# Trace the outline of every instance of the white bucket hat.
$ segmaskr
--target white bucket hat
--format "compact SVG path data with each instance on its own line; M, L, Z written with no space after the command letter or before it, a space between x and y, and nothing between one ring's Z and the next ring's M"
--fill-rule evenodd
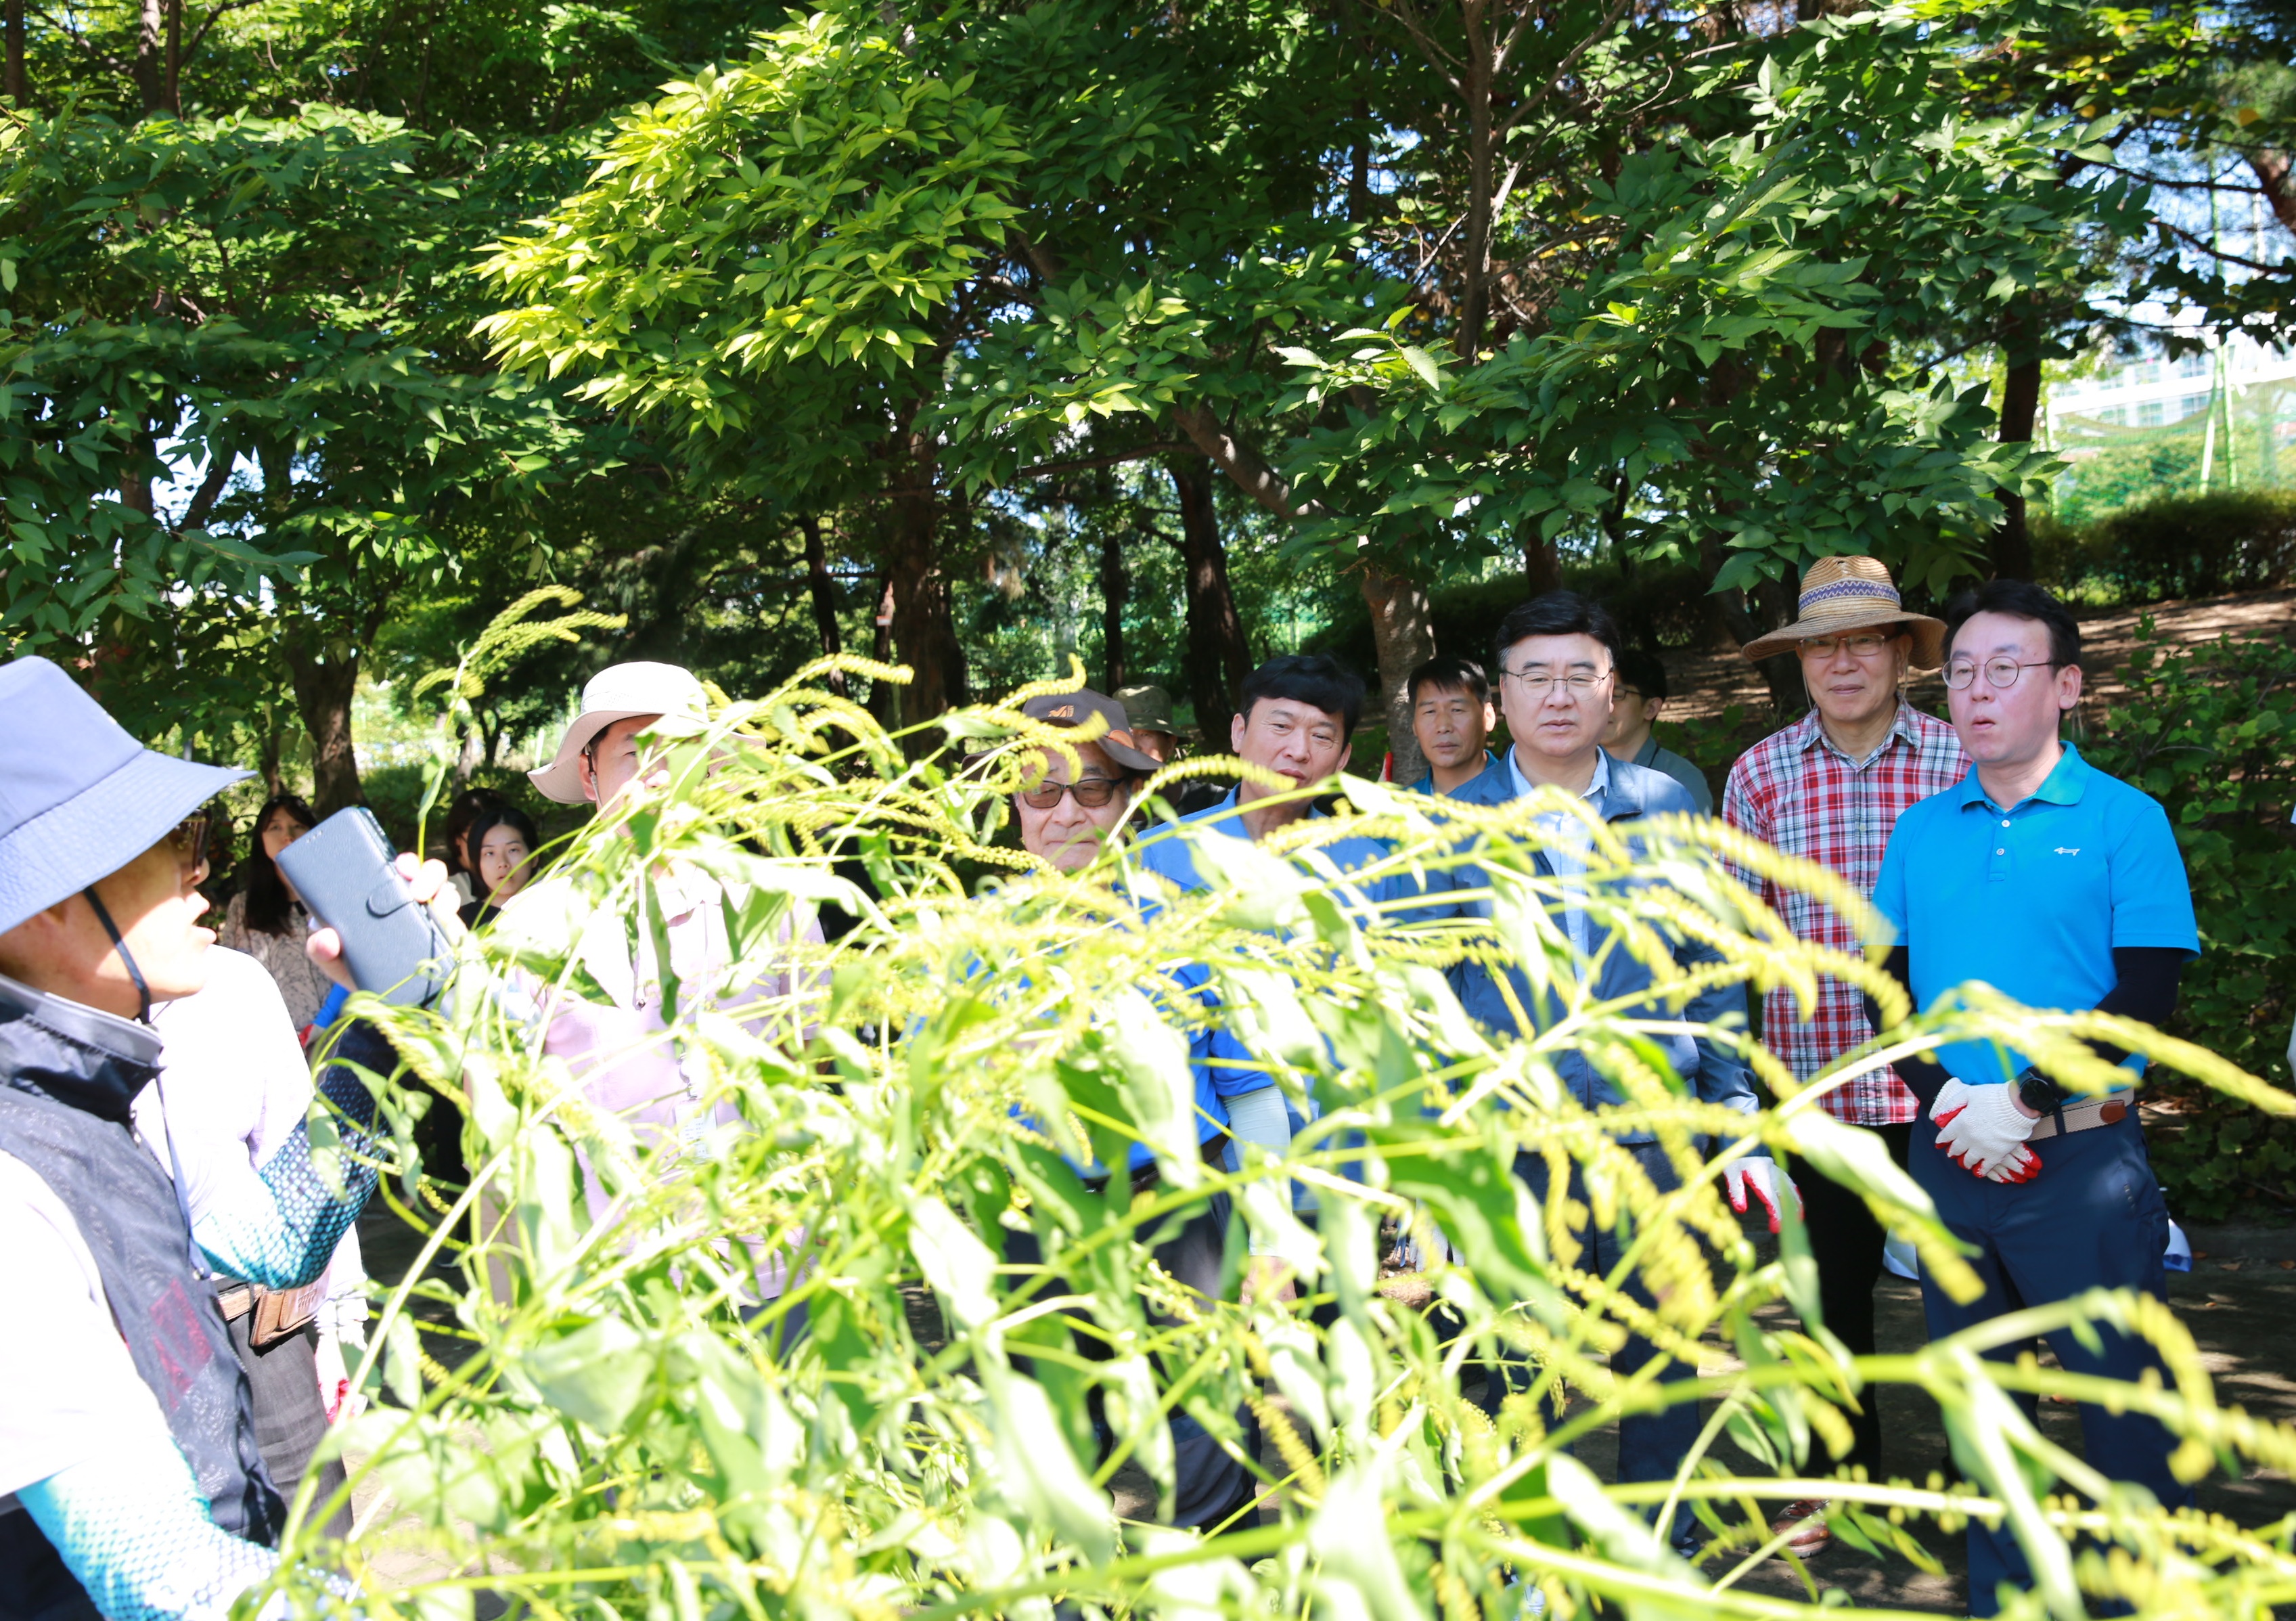
M707 699L699 679L684 668L662 662L634 662L611 665L595 674L584 687L581 711L566 730L551 764L529 773L529 779L543 795L560 803L578 804L586 801L578 761L583 750L606 728L621 720L682 713L699 720L706 717Z

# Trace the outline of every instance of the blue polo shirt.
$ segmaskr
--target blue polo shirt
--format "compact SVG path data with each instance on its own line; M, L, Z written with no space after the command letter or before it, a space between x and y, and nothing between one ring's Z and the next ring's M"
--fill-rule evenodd
M2088 764L2069 742L2060 762L2033 795L2006 812L1986 794L1974 766L1959 786L1917 802L1900 815L1886 849L1873 901L1909 950L1912 994L1924 1011L1958 985L1978 981L2035 1008L2074 1011L2093 1008L2116 984L2115 947L2155 947L2200 952L2195 917L2185 868L2166 813L2152 797ZM1939 1049L1936 1058L1951 1074L1972 1085L2010 1080L2031 1059L1983 1042L1962 1042Z

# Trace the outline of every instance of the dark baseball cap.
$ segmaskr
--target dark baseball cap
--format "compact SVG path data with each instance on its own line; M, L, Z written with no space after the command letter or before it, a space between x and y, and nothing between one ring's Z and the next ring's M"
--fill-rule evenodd
M1096 716L1105 724L1105 732L1088 740L1096 744L1111 759L1129 770L1148 776L1161 769L1159 761L1137 748L1130 720L1124 707L1115 700L1089 688L1070 693L1044 695L1027 702L1021 712L1029 719L1063 728L1086 728Z

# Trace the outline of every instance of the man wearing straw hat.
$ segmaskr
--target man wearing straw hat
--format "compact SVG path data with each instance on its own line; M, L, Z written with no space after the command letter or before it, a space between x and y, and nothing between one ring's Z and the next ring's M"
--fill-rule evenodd
M1797 621L1742 649L1751 662L1789 652L1797 654L1814 709L1742 755L1726 782L1722 816L1731 826L1833 871L1865 894L1872 894L1890 832L1907 806L1959 783L1970 764L1952 726L1912 706L1900 691L1908 671L1935 669L1942 661L1944 624L1905 609L1887 568L1871 556L1821 558L1805 574ZM1887 1236L1861 1198L1819 1174L1797 1168L1826 1324L1854 1354L1874 1351L1874 1291ZM1785 990L1770 991L1761 1008L1766 1044L1805 1082L1872 1035L1859 992L1844 982L1824 979L1815 1006L1802 1006ZM1819 1100L1833 1116L1882 1134L1900 1165L1906 1164L1916 1101L1901 1080L1889 1068L1862 1075ZM1742 875L1801 939L1857 955L1864 943L1848 919L1812 897ZM1870 1397L1851 1420L1856 1444L1843 1463L1882 1477L1880 1415ZM1780 1523L1806 1522L1793 1546L1807 1555L1830 1541L1818 1502L1794 1503Z

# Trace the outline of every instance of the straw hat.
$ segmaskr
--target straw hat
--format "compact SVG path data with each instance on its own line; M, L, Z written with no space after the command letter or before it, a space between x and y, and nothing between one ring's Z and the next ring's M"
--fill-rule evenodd
M601 732L619 720L683 713L699 720L706 715L707 697L698 679L682 667L652 662L630 662L610 666L595 674L585 687L580 712L569 727L550 765L527 773L539 792L556 802L578 805L586 800L578 762L584 748Z
M1906 610L1887 567L1871 556L1854 555L1822 557L1804 572L1796 621L1746 644L1741 651L1751 662L1794 650L1804 640L1882 627L1902 627L1913 637L1912 667L1923 670L1938 668L1943 662L1946 627L1940 620Z

